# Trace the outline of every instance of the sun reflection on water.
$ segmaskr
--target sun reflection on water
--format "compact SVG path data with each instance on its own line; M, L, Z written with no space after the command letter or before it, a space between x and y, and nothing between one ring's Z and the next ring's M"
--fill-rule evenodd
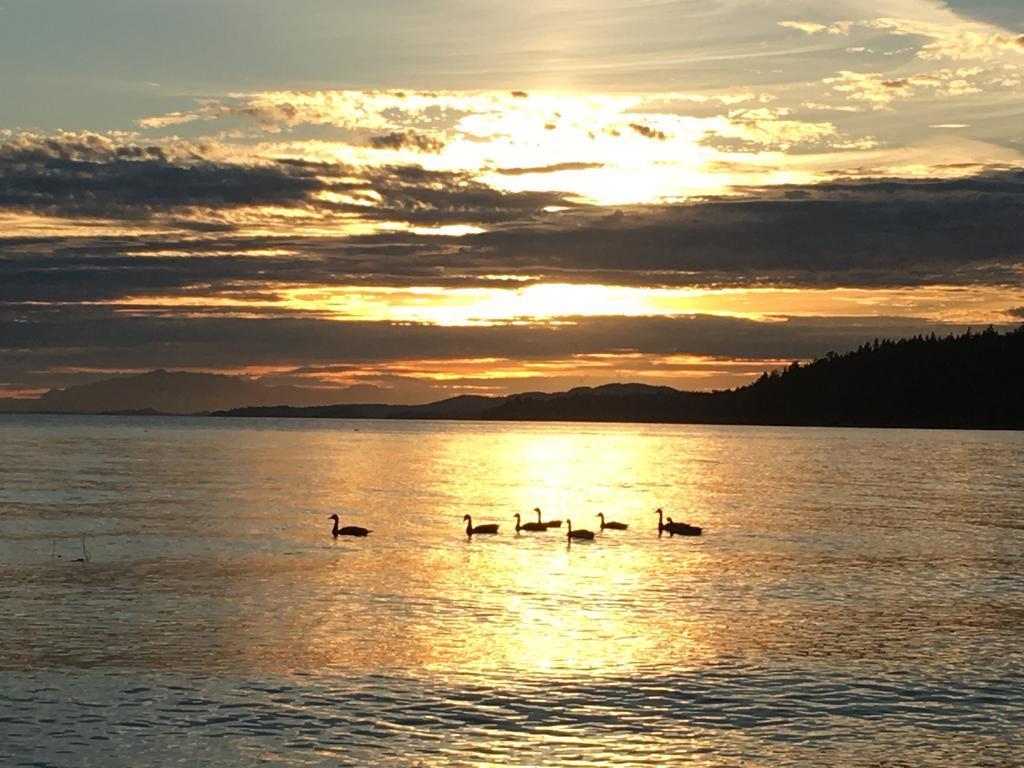
M594 435L582 430L541 434L463 435L440 442L408 464L405 484L416 497L404 499L405 512L391 511L381 533L395 544L376 544L372 555L361 542L338 541L331 548L345 559L325 571L316 587L325 599L312 601L319 613L310 647L332 647L342 638L356 637L330 663L368 667L413 666L439 673L454 669L465 671L514 670L516 674L602 674L646 666L671 658L683 663L712 654L711 641L678 589L680 580L699 579L710 561L699 542L658 541L653 504L637 500L664 492L645 483L639 493L633 481L664 460L657 441L631 432L600 436L601 450L595 450ZM543 532L514 532L516 511L528 522L539 504L546 520L571 518L575 527L599 531L598 511L630 525L629 530L598 532L595 542L567 542L565 525ZM464 537L462 510L471 512L474 524L498 522L499 536ZM340 583L355 584L359 599L331 601L328 596ZM677 492L697 480L682 470L676 479L677 507L687 506ZM333 469L338 480L353 473L350 458ZM492 478L486 493L479 485L480 477ZM666 556L671 558L671 578L665 574ZM367 507L356 497L351 506Z

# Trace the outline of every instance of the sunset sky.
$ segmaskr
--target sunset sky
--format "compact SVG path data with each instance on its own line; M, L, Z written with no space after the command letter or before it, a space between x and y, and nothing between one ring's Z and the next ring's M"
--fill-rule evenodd
M0 396L28 397L58 387L156 368L245 374L270 383L339 388L338 401L422 402L462 393L493 394L630 380L704 390L742 385L767 368L846 350L874 338L1024 322L1024 7L1019 0L807 0L552 0L542 3L394 0L365 3L312 0L0 0Z

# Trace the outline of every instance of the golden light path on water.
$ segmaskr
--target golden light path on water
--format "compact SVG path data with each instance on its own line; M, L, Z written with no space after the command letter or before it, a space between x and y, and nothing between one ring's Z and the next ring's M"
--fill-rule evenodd
M662 455L658 441L617 429L612 435L556 429L537 433L455 433L431 445L413 445L400 433L366 440L354 433L355 451L330 434L311 434L300 444L289 434L272 435L258 447L236 446L231 452L259 478L252 490L238 486L244 517L223 519L210 534L230 536L235 524L256 531L271 510L246 506L243 499L262 505L251 493L260 486L273 497L273 488L291 488L291 506L305 510L315 528L329 512L341 509L347 523L371 526L376 546L357 547L338 540L314 563L254 551L241 562L230 556L217 560L210 574L236 585L232 597L239 624L221 624L208 647L164 648L159 654L230 668L240 659L265 669L314 668L323 664L355 669L417 669L441 675L515 670L516 675L623 675L669 656L686 665L716 657L714 631L687 610L668 610L651 596L664 588L666 600L674 600L670 580L702 580L709 561L698 539L660 548L636 545L656 535L655 488L634 489L627 480L641 467L665 467L667 461L681 469L672 504L677 519L701 503L703 483L690 459L712 448L697 438L671 457ZM539 504L546 520L571 519L575 528L600 529L595 510L630 524L629 531L599 533L599 542L566 544L567 523L548 532L515 534L514 511L530 522ZM394 493L384 495L373 479L399 442L404 465ZM478 522L499 522L500 536L465 539L461 515L468 510ZM146 579L171 579L174 567L152 562ZM136 662L162 664L144 648L153 641L143 642ZM210 478L204 470L193 480L203 486ZM479 486L482 477L494 478L488 490ZM202 577L192 586L203 595ZM216 625L196 628L203 636ZM177 643L172 634L157 643ZM295 521L278 520L292 531Z
M665 589L665 600L674 600L672 580L703 581L709 559L696 539L671 550L636 547L636 539L656 537L655 490L645 505L627 480L642 466L680 465L672 502L677 520L701 504L703 482L689 459L711 448L697 438L672 457L659 456L659 443L624 431L600 437L601 450L597 452L588 431L553 430L542 434L465 434L422 449L404 468L403 488L431 487L434 503L373 509L374 488L355 489L344 479L368 472L386 457L373 453L317 468L328 487L347 487L345 505L369 506L360 523L375 527L369 516L390 520L372 534L400 538L386 559L355 549L304 587L323 597L310 603L288 636L304 638L309 659L368 668L413 666L444 675L453 671L487 675L498 670L513 670L520 676L572 673L590 675L626 674L668 657L688 666L717 656L715 631L681 603L671 612L651 595ZM354 592L378 594L382 610L387 595L403 595L406 613L392 625L356 600L331 600L333 589L356 578ZM630 530L599 534L599 542L566 542L567 525L599 531L595 510L604 510L608 520L627 520ZM461 512L474 514L474 523L499 522L500 536L465 539L454 546L434 543L462 534ZM530 522L539 504L545 520L564 520L563 525L543 533L515 533L514 511ZM479 477L494 477L496 484L486 498L480 494ZM338 647L338 637L362 637L360 644ZM428 607L438 598L448 604L442 609ZM432 545L410 545L415 539Z

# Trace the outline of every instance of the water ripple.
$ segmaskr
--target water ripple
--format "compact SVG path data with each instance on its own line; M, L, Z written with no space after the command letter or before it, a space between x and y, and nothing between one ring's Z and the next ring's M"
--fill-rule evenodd
M619 765L628 766L1014 766L1024 760L1024 436L1008 433L599 426L362 423L357 434L339 424L212 423L198 420L0 418L0 766L272 765L277 766ZM631 528L570 549L561 534L512 535L510 515L540 505L547 515L589 525L601 509L629 521ZM652 510L660 505L706 527L701 539L657 538ZM377 529L368 541L333 541L325 532L326 515L339 510L345 519ZM505 526L497 538L467 541L460 531L462 511ZM83 531L90 558L81 563Z

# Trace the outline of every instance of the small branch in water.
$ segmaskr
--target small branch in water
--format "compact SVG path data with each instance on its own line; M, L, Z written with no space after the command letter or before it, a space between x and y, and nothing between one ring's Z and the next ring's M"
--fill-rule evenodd
M86 533L82 533L81 537L81 541L82 557L73 559L73 562L89 563L90 557L85 545Z

